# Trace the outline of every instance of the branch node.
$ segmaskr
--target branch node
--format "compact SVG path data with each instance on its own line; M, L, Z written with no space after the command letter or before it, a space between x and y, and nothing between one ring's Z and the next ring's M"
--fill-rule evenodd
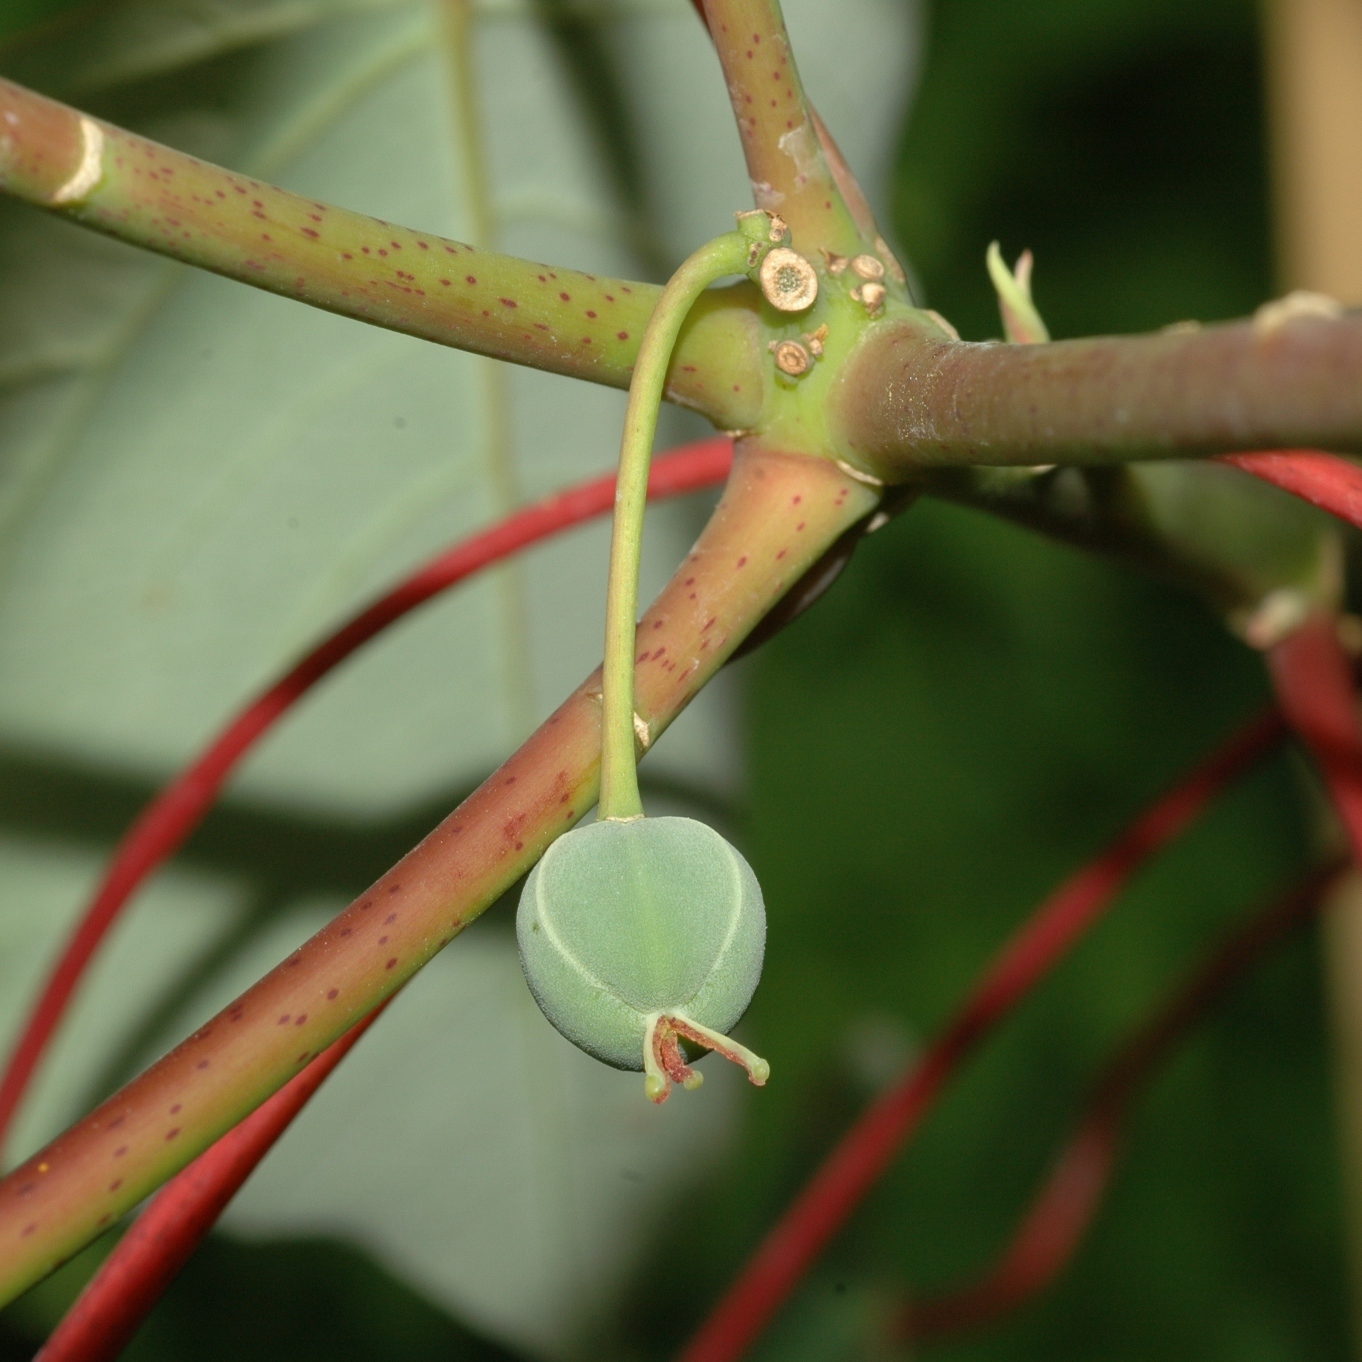
M80 124L82 147L81 161L69 179L51 194L49 201L53 206L70 206L80 204L97 187L103 175L104 135L99 125L87 116L80 115Z

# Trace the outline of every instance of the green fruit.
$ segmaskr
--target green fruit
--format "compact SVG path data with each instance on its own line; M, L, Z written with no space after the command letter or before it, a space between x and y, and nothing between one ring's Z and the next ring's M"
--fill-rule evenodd
M765 1083L770 1066L723 1035L742 1017L760 976L765 940L765 908L757 879L741 854L708 826L684 817L602 820L567 833L551 846L527 880L516 917L522 966L532 992L549 1021L579 1048L616 1067L647 1072L646 1092L655 1101L666 1100L671 1078L693 1088L701 1077L686 1065L679 1044L684 1038L744 1065L754 1083Z

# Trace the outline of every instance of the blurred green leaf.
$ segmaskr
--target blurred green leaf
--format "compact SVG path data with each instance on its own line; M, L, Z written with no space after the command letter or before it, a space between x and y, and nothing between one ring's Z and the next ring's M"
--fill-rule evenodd
M48 22L79 4L80 0L10 0L0 12L0 45L12 34L18 34L30 29L34 26Z

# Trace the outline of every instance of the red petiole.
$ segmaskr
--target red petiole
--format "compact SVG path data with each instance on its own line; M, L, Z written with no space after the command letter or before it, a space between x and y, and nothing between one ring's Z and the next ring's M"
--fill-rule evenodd
M979 1327L1028 1303L1054 1282L1072 1258L1101 1205L1120 1151L1123 1127L1132 1099L1171 1050L1206 1016L1224 993L1301 925L1316 917L1345 864L1337 859L1308 876L1306 880L1234 932L1121 1049L1099 1081L1081 1119L996 1265L970 1287L912 1303L899 1323L904 1335L921 1340Z

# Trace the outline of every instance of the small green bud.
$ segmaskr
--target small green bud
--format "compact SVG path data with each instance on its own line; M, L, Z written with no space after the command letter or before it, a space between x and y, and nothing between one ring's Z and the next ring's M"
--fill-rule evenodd
M701 1076L686 1064L680 1042L687 1039L744 1066L754 1084L763 1085L770 1071L767 1063L724 1035L744 1013L760 976L765 940L765 912L759 884L743 856L712 829L690 818L666 817L599 821L566 834L551 846L526 881L517 913L517 934L525 977L545 1016L561 1033L591 1055L618 1068L646 1071L646 1094L657 1103L667 1099L672 1081L698 1087Z
M1009 270L1003 259L998 241L993 241L986 252L987 268L998 296L1000 312L1007 338L1012 343L1044 343L1050 339L1048 331L1032 300L1030 284L1033 258L1029 250L1022 253L1014 270Z
M755 245L764 250L767 246L783 244L789 238L789 227L779 215L761 209L735 212L738 231L751 245Z

